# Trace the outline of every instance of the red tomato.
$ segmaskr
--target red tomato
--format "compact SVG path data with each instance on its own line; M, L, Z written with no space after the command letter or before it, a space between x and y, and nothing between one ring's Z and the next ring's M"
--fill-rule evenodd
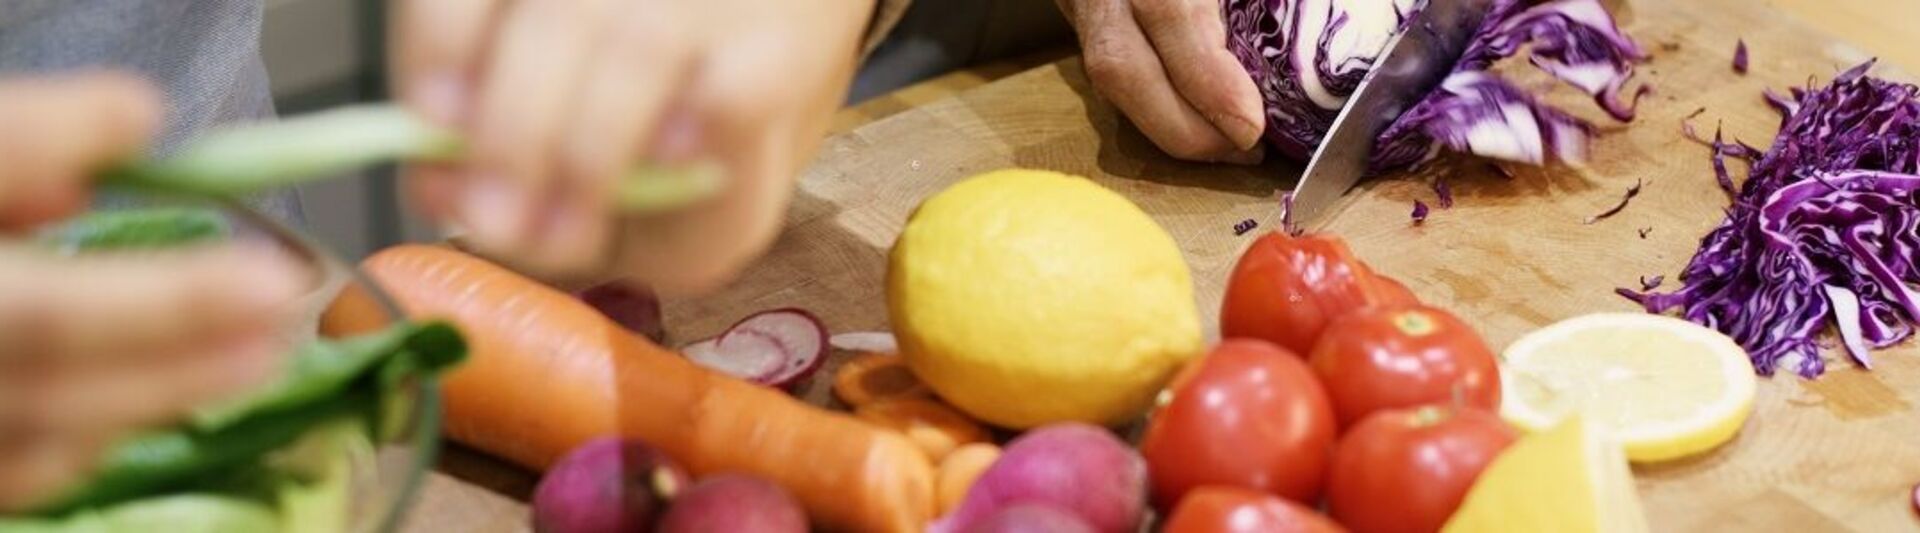
M1408 408L1426 404L1461 402L1469 406L1497 412L1502 395L1496 358L1475 330L1447 311L1419 305L1408 307L1374 307L1356 311L1334 321L1326 328L1309 359L1314 372L1328 392L1341 428L1349 427L1371 413L1385 409Z
M1344 529L1329 519L1300 504L1264 493L1237 487L1209 486L1195 489L1183 498L1163 526L1162 533L1344 533Z
M1416 409L1380 411L1364 419L1343 437L1333 457L1328 483L1328 509L1333 518L1356 533L1436 532L1457 508L1481 471L1519 435L1494 414L1476 409L1428 405Z
M1373 273L1369 270L1370 278L1381 298L1377 305L1384 307L1406 306L1417 305L1421 303L1417 296L1408 288L1396 279L1381 274Z
M1388 299L1387 288L1372 280L1372 276L1338 237L1313 235L1292 237L1280 232L1273 232L1258 238L1238 260L1224 295L1220 327L1225 338L1242 337L1264 339L1300 354L1306 354L1329 322L1345 313Z
M1222 342L1210 354L1187 365L1173 380L1170 399L1157 409L1150 420L1139 448L1147 461L1155 502L1162 509L1171 509L1187 491L1203 485L1228 485L1260 490L1304 502L1317 501L1335 434L1333 414L1323 390L1301 358L1264 340L1232 339Z

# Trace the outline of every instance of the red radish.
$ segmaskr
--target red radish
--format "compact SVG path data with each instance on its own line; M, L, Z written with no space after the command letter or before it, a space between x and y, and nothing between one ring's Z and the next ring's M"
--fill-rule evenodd
M760 384L786 389L795 387L820 368L827 354L827 332L822 322L810 312L796 308L783 308L756 313L739 321L718 337L688 345L681 350L684 355L700 365Z
M1029 504L1022 504L1004 508L967 529L965 533L1094 533L1094 529L1078 516L1049 506Z
M689 483L686 472L663 453L639 441L605 437L587 442L567 454L542 477L533 496L532 515L534 531L541 533L646 532L671 498Z
M665 335L661 307L658 299L651 290L616 281L596 286L580 291L575 296L630 331L640 334L657 343L662 342Z
M898 353L897 339L891 332L865 331L863 332L848 332L833 335L829 340L830 345L837 349L858 352L881 353Z
M1071 512L1101 533L1128 533L1137 531L1145 512L1147 466L1140 455L1108 430L1081 423L1060 423L1032 430L1009 442L1002 455L974 482L956 512L933 523L928 531L932 533L966 532L1007 507L1023 504L1045 505Z
M742 532L765 533L806 533L808 529L806 516L793 497L773 483L754 477L736 474L724 474L702 480L677 498L658 524L660 533L721 533Z

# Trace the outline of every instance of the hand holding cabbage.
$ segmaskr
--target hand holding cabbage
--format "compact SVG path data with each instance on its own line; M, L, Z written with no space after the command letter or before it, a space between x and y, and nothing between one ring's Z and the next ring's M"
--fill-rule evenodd
M1179 158L1229 161L1223 138L1233 138L1232 148L1251 146L1239 129L1247 79L1258 93L1265 117L1245 121L1261 125L1268 145L1292 160L1307 160L1386 44L1423 4L1420 0L1222 0L1210 17L1194 1L1136 1L1130 9L1117 0L1061 0L1080 32L1090 81L1157 144ZM1647 57L1596 0L1558 0L1527 8L1517 0L1495 0L1487 18L1449 77L1377 138L1372 166L1377 172L1429 160L1442 148L1528 164L1583 160L1593 127L1583 120L1537 102L1533 96L1487 71L1494 61L1517 54L1527 45L1531 64L1588 95L1615 120L1631 120L1636 99L1649 90L1644 86L1626 95L1633 65ZM1142 29L1184 24L1184 31L1158 29L1157 33L1224 37L1209 44L1139 37L1143 32L1124 23L1137 20ZM1220 66L1223 53L1238 58L1239 72ZM1195 125L1204 116L1216 128L1213 132Z

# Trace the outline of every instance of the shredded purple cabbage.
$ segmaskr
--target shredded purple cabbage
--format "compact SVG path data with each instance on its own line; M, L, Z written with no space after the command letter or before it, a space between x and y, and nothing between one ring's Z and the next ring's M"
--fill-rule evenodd
M1639 195L1644 185L1644 180L1637 180L1636 184L1627 189L1621 200L1617 204L1605 211L1588 217L1584 219L1583 224L1591 225L1601 220L1612 216L1620 212L1625 209L1632 199Z
M1748 72L1748 50L1743 39L1739 39L1736 43L1732 61L1732 67L1735 72L1740 74L1744 74Z
M1443 209L1450 209L1453 205L1453 194L1446 178L1442 177L1436 179L1433 186L1437 199L1438 206Z
M1418 225L1424 222L1428 216L1430 211L1428 205L1419 200L1414 200L1412 210L1410 215L1414 224Z
M1816 338L1832 323L1850 359L1870 368L1867 350L1889 346L1910 337L1920 313L1920 295L1912 286L1920 281L1920 87L1866 76L1872 60L1843 72L1824 88L1794 88L1790 97L1769 92L1766 99L1785 115L1773 145L1763 152L1738 142L1711 144L1717 174L1725 157L1746 160L1753 165L1721 224L1702 238L1701 246L1680 276L1682 287L1670 293L1618 291L1655 313L1678 309L1684 318L1725 332L1748 350L1757 373L1769 376L1781 367L1810 379L1826 369Z
M1644 84L1629 97L1623 95L1634 65L1647 57L1619 28L1597 0L1557 0L1528 8L1518 0L1497 0L1459 62L1437 90L1403 114L1379 136L1369 165L1374 172L1400 168L1433 158L1441 148L1538 165L1555 158L1577 162L1582 159L1594 128L1584 121L1544 105L1511 84L1484 71L1496 60L1517 55L1526 46L1531 64L1593 97L1598 105L1619 121L1632 120L1635 102L1649 90ZM1265 139L1277 150L1295 160L1307 160L1386 43L1422 5L1420 0L1223 0L1229 46L1262 93L1267 113Z
M1665 277L1664 275L1656 275L1649 278L1643 275L1640 279L1643 291L1650 291L1657 288L1663 284Z

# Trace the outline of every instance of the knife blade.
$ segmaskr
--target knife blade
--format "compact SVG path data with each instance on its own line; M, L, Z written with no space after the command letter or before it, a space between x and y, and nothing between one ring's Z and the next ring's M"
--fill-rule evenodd
M1295 225L1305 225L1351 189L1364 174L1378 134L1442 82L1460 57L1490 8L1491 0L1430 0L1408 23L1406 29L1389 41L1374 65L1354 91L1315 152L1295 188L1287 217Z

